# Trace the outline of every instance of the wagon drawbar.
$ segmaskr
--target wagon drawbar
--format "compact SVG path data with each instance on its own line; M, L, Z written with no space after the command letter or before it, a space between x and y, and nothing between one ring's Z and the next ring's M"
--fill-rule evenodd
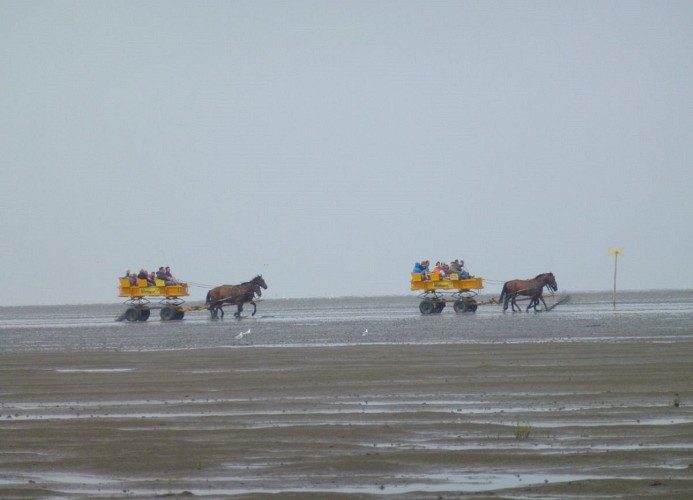
M419 305L420 312L425 315L441 313L448 303L452 303L455 312L475 312L479 304L475 298L479 290L483 289L483 277L460 278L457 273L452 273L446 278L442 278L438 272L429 272L426 280L422 273L412 272L410 283L412 291L422 291L418 297L422 299Z

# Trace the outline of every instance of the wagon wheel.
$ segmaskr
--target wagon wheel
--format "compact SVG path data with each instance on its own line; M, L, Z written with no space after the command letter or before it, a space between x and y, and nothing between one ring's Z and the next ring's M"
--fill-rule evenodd
M453 307L456 313L474 312L477 310L478 305L474 299L469 297L460 299L455 302Z
M433 301L429 299L426 299L421 302L419 307L421 314L426 315L433 313L435 309L435 306Z
M139 321L147 321L150 316L151 310L149 309L141 309L140 312Z
M174 319L179 320L183 319L185 314L185 312L183 311L176 311L176 314Z
M127 321L132 322L138 321L140 318L140 310L134 307L129 307L126 311L124 316Z
M174 307L170 306L166 306L162 308L160 312L160 316L163 321L169 321L175 319L178 312Z
M442 313L443 309L445 308L446 304L444 301L437 301L439 302L435 302L435 313Z

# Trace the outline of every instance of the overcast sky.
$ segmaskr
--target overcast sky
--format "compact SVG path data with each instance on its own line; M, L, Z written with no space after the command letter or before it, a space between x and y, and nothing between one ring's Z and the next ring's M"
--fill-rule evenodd
M269 286L265 297L409 294L409 273L415 261L464 259L470 272L498 282L553 271L562 291L611 290L614 262L608 247L624 247L618 278L619 289L693 288L693 2L689 1L212 1L0 1L0 228L1 305L117 302L117 279L126 270L170 265L179 278L202 284L240 283L262 273ZM203 299L207 288L193 288L191 299ZM499 294L501 285L489 282L485 291Z

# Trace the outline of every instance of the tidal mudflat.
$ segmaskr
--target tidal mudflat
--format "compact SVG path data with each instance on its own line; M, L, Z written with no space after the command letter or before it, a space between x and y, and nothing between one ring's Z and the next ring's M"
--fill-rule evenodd
M35 310L0 308L0 498L150 498L166 496L261 498L275 493L284 498L392 497L397 498L635 498L690 498L693 478L693 305L673 294L656 306L635 296L614 312L605 297L586 296L544 314L504 314L489 306L466 318L446 310L437 317L421 317L412 298L366 299L264 302L256 319L213 322L203 316L170 323L123 324L113 322L117 305ZM237 332L250 330L249 338L236 340Z

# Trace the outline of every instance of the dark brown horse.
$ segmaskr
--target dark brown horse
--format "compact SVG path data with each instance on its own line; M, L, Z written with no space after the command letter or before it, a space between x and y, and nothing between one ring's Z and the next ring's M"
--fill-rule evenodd
M552 291L557 291L558 287L553 273L545 273L537 276L533 279L525 280L512 280L505 283L502 290L499 302L503 302L503 311L507 311L509 299L514 313L516 306L518 311L522 310L516 303L516 299L518 295L522 295L530 297L530 302L527 308L527 312L531 308L535 309L540 300L544 305L545 310L549 310L543 298L543 291L544 287L548 287Z
M238 319L243 309L243 304L252 302L254 307L253 316L256 314L256 304L253 302L257 294L258 299L262 294L262 289L267 289L267 285L260 274L248 282L245 282L238 285L223 285L216 287L209 291L206 297L206 303L210 311L212 319L217 319L220 310L222 320L224 316L223 304L232 304L237 305L237 312L233 314Z

